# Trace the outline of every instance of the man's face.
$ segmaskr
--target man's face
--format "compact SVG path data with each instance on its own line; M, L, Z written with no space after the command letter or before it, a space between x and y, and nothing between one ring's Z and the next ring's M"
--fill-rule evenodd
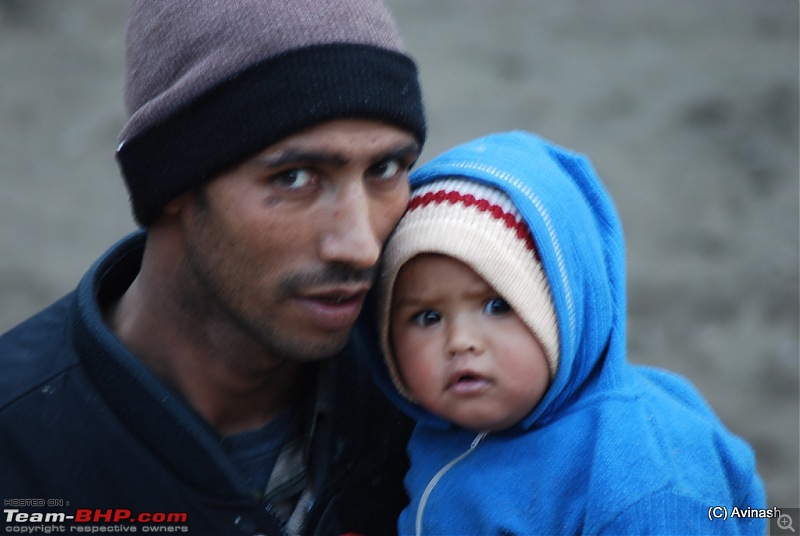
M180 217L186 250L187 275L195 282L192 300L199 300L204 314L225 329L240 331L257 340L273 357L305 361L330 357L344 346L363 304L365 294L372 284L381 247L405 210L408 200L408 171L419 155L419 145L410 133L395 127L367 120L338 120L313 127L276 143L238 167L210 181L198 194L189 197Z

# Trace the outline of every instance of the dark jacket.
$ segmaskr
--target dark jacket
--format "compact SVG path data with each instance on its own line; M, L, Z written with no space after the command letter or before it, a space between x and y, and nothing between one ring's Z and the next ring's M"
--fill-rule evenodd
M90 269L75 291L0 337L0 496L5 500L1 526L24 524L34 520L92 525L75 522L90 516L100 524L119 524L141 530L148 514L176 514L167 525L189 528L189 534L277 534L281 531L270 505L248 495L247 486L219 445L220 436L177 395L160 381L125 348L101 319L101 305L121 296L139 270L145 233L137 233L117 244ZM315 534L386 534L394 531L396 518L406 501L401 479L407 466L404 451L409 425L373 388L353 342L344 353L331 361L332 407L316 423L310 458L317 497L311 509L307 532ZM9 510L52 516L25 518ZM76 520L57 517L76 515Z

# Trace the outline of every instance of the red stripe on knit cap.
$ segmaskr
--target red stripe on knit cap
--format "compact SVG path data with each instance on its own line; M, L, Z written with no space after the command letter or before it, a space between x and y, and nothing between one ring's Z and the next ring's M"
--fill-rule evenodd
M467 207L472 207L481 212L487 212L495 218L504 222L506 227L514 231L517 237L525 242L526 247L530 250L535 251L533 239L527 226L513 215L504 210L501 206L492 203L485 199L477 198L471 194L465 194L455 191L440 190L433 192L428 192L411 200L408 207L408 212L433 204L442 204L446 202L452 204L460 203Z

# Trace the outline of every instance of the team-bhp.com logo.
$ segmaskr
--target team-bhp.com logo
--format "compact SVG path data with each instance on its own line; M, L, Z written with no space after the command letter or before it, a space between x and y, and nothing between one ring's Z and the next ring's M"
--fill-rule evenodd
M4 500L3 516L6 533L33 534L43 534L73 532L167 532L171 533L188 532L188 515L184 512L135 512L128 508L98 509L78 508L72 512L52 511L51 508L69 506L69 502L59 501ZM31 511L32 508L44 508L51 511Z

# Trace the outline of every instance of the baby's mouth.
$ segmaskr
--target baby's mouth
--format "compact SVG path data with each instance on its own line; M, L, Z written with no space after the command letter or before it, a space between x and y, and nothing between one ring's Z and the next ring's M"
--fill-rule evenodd
M492 382L485 376L474 371L466 370L464 371L457 371L450 376L447 386L447 390L457 395L466 396L471 396L480 394L490 387Z

